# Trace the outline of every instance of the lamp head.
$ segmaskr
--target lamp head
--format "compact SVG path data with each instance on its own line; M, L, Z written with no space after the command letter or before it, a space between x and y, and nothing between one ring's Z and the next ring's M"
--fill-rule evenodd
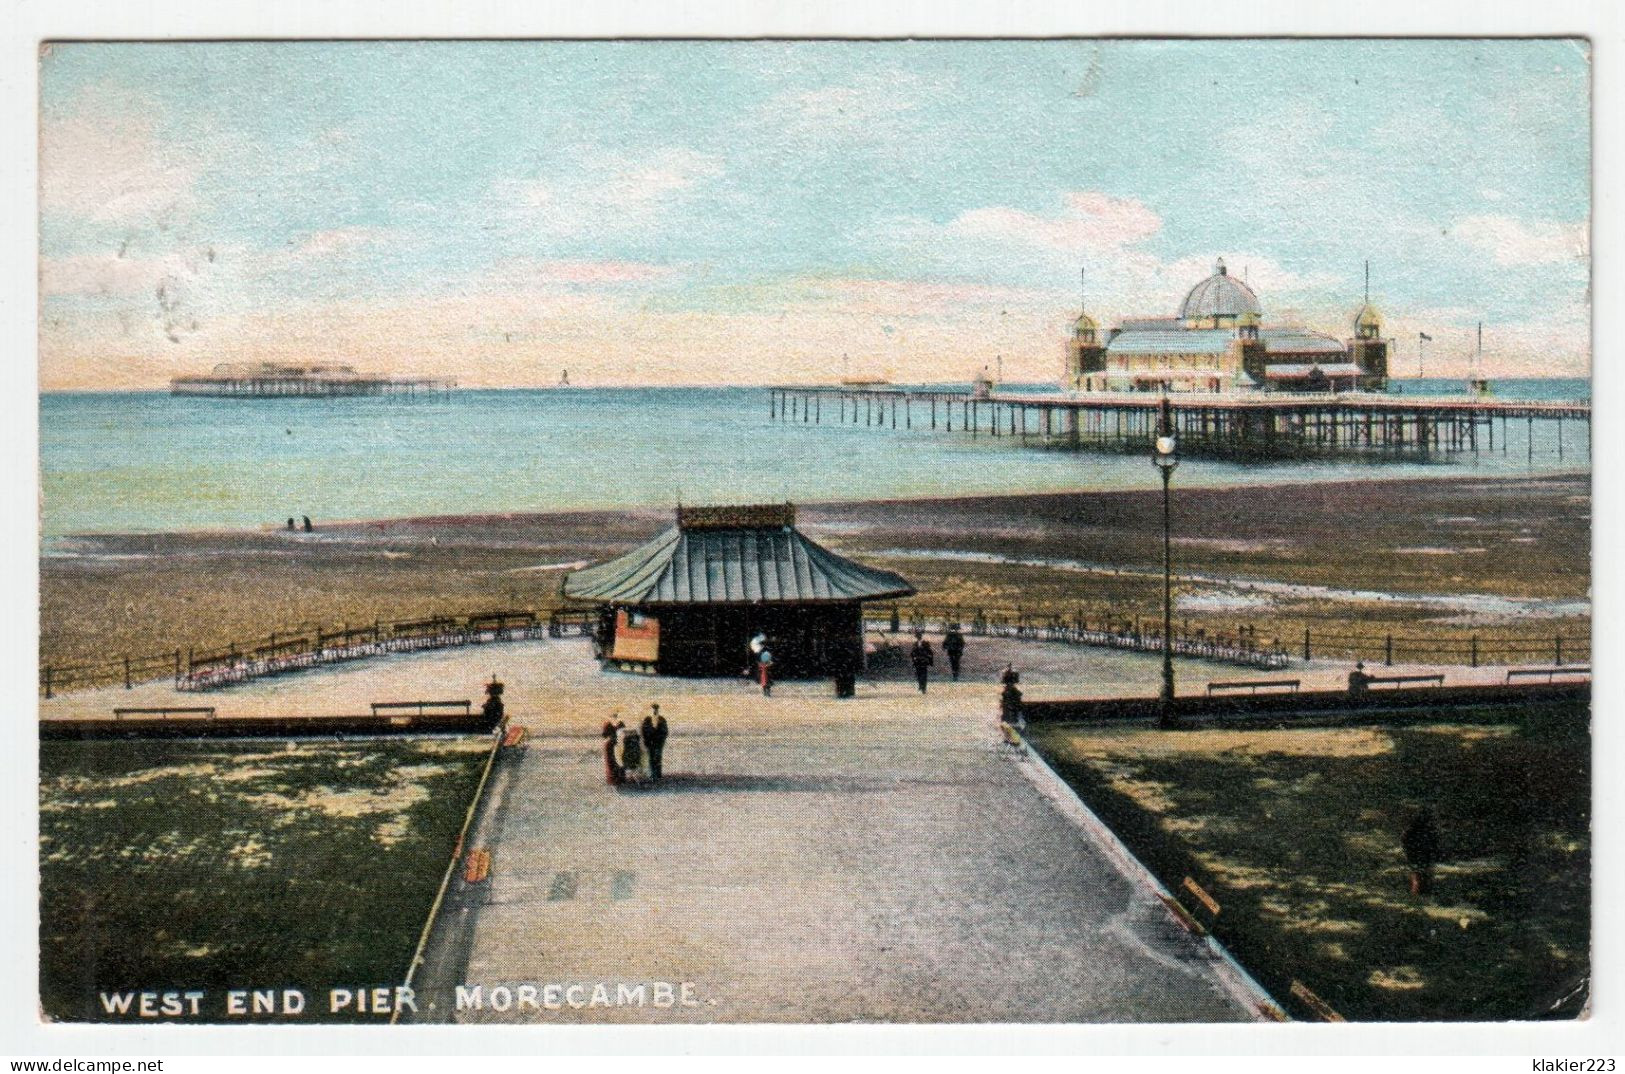
M1179 464L1178 445L1177 438L1170 434L1165 433L1156 437L1153 443L1152 463L1160 468L1171 471Z

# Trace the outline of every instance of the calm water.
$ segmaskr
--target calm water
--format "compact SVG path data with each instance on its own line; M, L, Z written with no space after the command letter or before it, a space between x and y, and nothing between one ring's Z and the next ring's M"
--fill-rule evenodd
M1020 449L1014 442L924 430L890 431L834 423L779 425L769 420L767 393L761 388L461 391L442 398L236 401L170 397L164 393L51 393L40 398L44 535L262 527L302 514L322 521L426 515L621 507L692 502L795 501L1152 487L1155 471L1140 457ZM1525 423L1513 421L1508 451L1486 452L1436 464L1312 463L1252 465L1186 460L1176 480L1185 485L1211 485L1419 475L1529 473L1586 468L1589 454L1588 425L1565 421L1560 462L1552 423L1537 423L1534 463L1529 464ZM1497 381L1492 388L1500 398L1586 399L1586 380ZM1406 381L1399 385L1407 396L1459 390L1459 382Z

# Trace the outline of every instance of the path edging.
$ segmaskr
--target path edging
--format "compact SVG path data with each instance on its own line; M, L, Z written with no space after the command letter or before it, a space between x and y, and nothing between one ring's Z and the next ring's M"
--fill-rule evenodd
M1179 903L1170 890L1139 860L1110 827L1095 814L1077 793L1021 735L1017 734L1011 744L1022 754L1022 771L1062 814L1104 849L1121 875L1142 887L1181 928L1186 928L1169 907ZM1226 989L1259 1021L1291 1021L1284 1009L1209 931L1201 936L1208 948L1217 958L1217 976Z

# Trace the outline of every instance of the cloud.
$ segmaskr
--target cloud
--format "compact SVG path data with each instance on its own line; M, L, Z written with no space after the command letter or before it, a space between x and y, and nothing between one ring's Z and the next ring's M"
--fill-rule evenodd
M487 272L481 273L477 283L478 289L519 290L569 287L576 288L605 287L661 281L674 276L678 270L673 266L626 260L540 259L518 258L500 262Z
M111 254L96 254L46 258L40 261L40 286L42 297L86 297L121 298L151 293L162 280L182 270L183 266L179 258L132 258Z
M92 111L87 108L42 123L40 181L41 208L44 213L113 223L136 223L159 219L191 203L198 172L197 162L175 143L161 141L156 134L150 108L126 99L117 108Z
M719 159L687 148L664 148L642 157L615 153L583 153L564 178L498 181L489 194L497 214L530 233L555 236L644 229L660 224L667 215L724 172Z
M1163 223L1158 215L1137 198L1119 198L1101 192L1085 191L1064 194L1062 211L1049 217L1010 207L997 206L972 209L958 215L947 226L946 231L957 235L998 240L1079 254L1113 251L1144 241L1159 232Z
M380 244L391 237L391 233L382 229L351 226L312 232L296 243L288 253L290 259L296 261L318 260L348 254Z
M1497 264L1505 266L1525 266L1587 260L1589 256L1589 237L1587 224L1540 220L1527 221L1505 215L1474 215L1461 219L1451 229L1456 238L1481 251L1492 255Z

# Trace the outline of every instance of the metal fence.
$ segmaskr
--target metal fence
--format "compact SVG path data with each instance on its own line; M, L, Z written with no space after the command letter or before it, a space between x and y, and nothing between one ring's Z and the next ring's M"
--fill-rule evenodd
M1091 646L1142 652L1163 652L1162 633L1144 630L1133 620L1122 621L1090 620L1081 613L1071 616L1029 613L1020 610L943 608L920 605L894 605L883 616L866 615L865 630L892 634L916 630L939 633L958 623L965 634L978 637L996 637ZM1228 633L1190 633L1173 635L1171 648L1175 655L1255 668L1279 668L1287 665L1291 656L1283 646L1260 644L1245 626Z
M40 691L48 698L61 691L172 679L179 690L207 690L268 676L395 653L529 639L593 636L598 621L595 610L546 608L400 620L331 628L303 622L254 642L208 651L183 649L77 665L44 665L40 672ZM1283 668L1296 659L1343 659L1390 665L1397 663L1461 665L1583 664L1591 660L1590 639L1587 635L1409 636L1306 630L1294 638L1267 637L1248 624L1219 628L1207 626L1176 631L1172 648L1176 655L1254 668ZM920 629L938 633L957 622L967 635L1055 642L1143 652L1162 652L1160 618L1074 614L908 602L866 608L865 629L886 634Z
M1377 664L1495 665L1548 664L1559 667L1590 662L1590 636L1582 634L1458 635L1418 636L1352 633L1345 630L1318 630L1308 627L1293 637L1267 635L1248 624L1177 629L1172 646L1176 654L1251 667L1280 668L1294 660L1331 659L1361 660ZM1070 615L1012 609L993 609L908 603L868 609L866 629L893 633L920 628L935 633L957 622L967 635L1022 638L1153 652L1162 652L1160 617L1091 616L1080 610Z
M269 676L392 653L561 636L552 619L554 608L375 622L366 626L324 628L305 623L255 641L202 652L195 648L87 664L42 666L40 673L40 691L48 698L66 690L122 685L128 689L139 683L171 679L179 691L203 691Z

